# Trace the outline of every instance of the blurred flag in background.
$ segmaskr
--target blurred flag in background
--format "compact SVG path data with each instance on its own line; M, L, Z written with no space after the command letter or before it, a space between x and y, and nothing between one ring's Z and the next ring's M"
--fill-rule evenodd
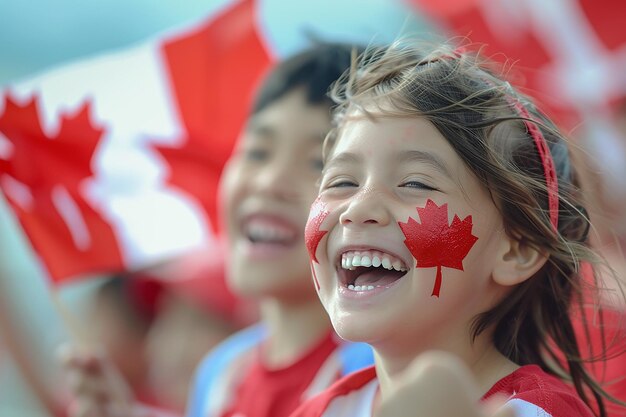
M416 8L438 22L450 35L467 36L470 41L484 44L486 54L498 60L509 59L514 65L514 71L519 73L518 81L524 85L529 93L540 100L559 116L562 122L571 127L580 121L585 111L601 108L605 109L626 96L626 31L623 18L626 14L626 2L619 0L554 0L548 1L532 0L412 0Z
M390 42L405 32L415 33L423 29L407 4L377 0L361 1L357 9L351 0L287 3L277 0L225 0L205 22L190 29L158 37L134 48L74 63L26 81L9 85L0 96L0 186L54 283L81 277L85 274L139 268L215 241L217 233L216 191L219 175L244 120L255 87L270 64L309 45L312 40L357 42L366 44Z
M486 45L486 54L512 60L517 80L569 128L584 121L611 170L617 174L626 169L621 162L620 144L611 121L612 105L626 95L626 33L619 18L626 13L626 3L620 1L460 0L362 1L342 0L288 3L277 0L219 0L204 22L188 29L162 35L130 49L86 59L9 86L0 92L0 185L52 280L58 282L93 273L139 268L213 242L219 232L215 198L219 175L244 120L256 85L272 63L307 46L313 40L382 44L406 34L419 38L435 31L419 15L443 29L444 37L467 36L470 41Z
M510 79L524 91L538 100L541 109L547 112L575 139L585 155L583 164L589 172L600 176L601 180L593 187L601 190L589 203L600 206L597 211L621 213L626 202L626 188L623 180L626 176L626 132L620 125L626 117L626 29L624 22L626 2L618 0L411 0L418 11L427 15L451 36L467 37L469 41L481 45L485 54L498 61L508 61L513 67L508 73Z

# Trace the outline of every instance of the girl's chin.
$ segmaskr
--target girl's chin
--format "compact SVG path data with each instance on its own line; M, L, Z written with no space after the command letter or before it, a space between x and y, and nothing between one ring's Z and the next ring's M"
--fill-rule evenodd
M336 333L340 337L345 340L353 342L359 342L371 344L373 341L378 340L383 336L382 332L376 326L372 326L370 321L369 323L356 320L354 320L354 317L349 320L344 319L340 320L331 320Z

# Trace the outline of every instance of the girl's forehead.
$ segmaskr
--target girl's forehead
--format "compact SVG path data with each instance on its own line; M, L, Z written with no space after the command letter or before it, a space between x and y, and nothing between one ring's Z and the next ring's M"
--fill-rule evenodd
M381 113L375 114L354 113L347 116L337 132L335 144L329 157L348 148L359 147L366 141L368 147L386 151L411 148L429 148L446 152L453 151L447 140L429 120L420 116L400 116Z

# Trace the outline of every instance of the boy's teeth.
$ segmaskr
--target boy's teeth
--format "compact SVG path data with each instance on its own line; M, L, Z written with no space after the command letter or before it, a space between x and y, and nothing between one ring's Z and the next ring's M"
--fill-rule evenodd
M350 251L352 252L347 252L342 255L341 266L344 269L353 270L357 267L382 267L387 270L406 271L407 268L401 260L391 256L391 255L376 251Z

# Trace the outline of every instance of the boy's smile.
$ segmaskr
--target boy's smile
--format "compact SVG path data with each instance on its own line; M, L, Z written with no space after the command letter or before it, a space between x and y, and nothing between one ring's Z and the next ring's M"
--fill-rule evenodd
M229 244L229 265L227 269L230 283L239 293L259 298L264 296L285 298L291 301L316 296L310 287L310 272L307 253L302 237L309 207L316 194L316 181L319 177L322 140L330 125L327 104L315 105L309 104L303 91L297 89L278 99L252 117L224 171L220 186L222 211Z
M249 258L262 260L280 256L283 252L288 250L299 243L300 237L301 227L296 221L286 217L284 213L275 213L266 211L255 211L243 216L242 227L242 234L248 239L242 243L241 248Z

